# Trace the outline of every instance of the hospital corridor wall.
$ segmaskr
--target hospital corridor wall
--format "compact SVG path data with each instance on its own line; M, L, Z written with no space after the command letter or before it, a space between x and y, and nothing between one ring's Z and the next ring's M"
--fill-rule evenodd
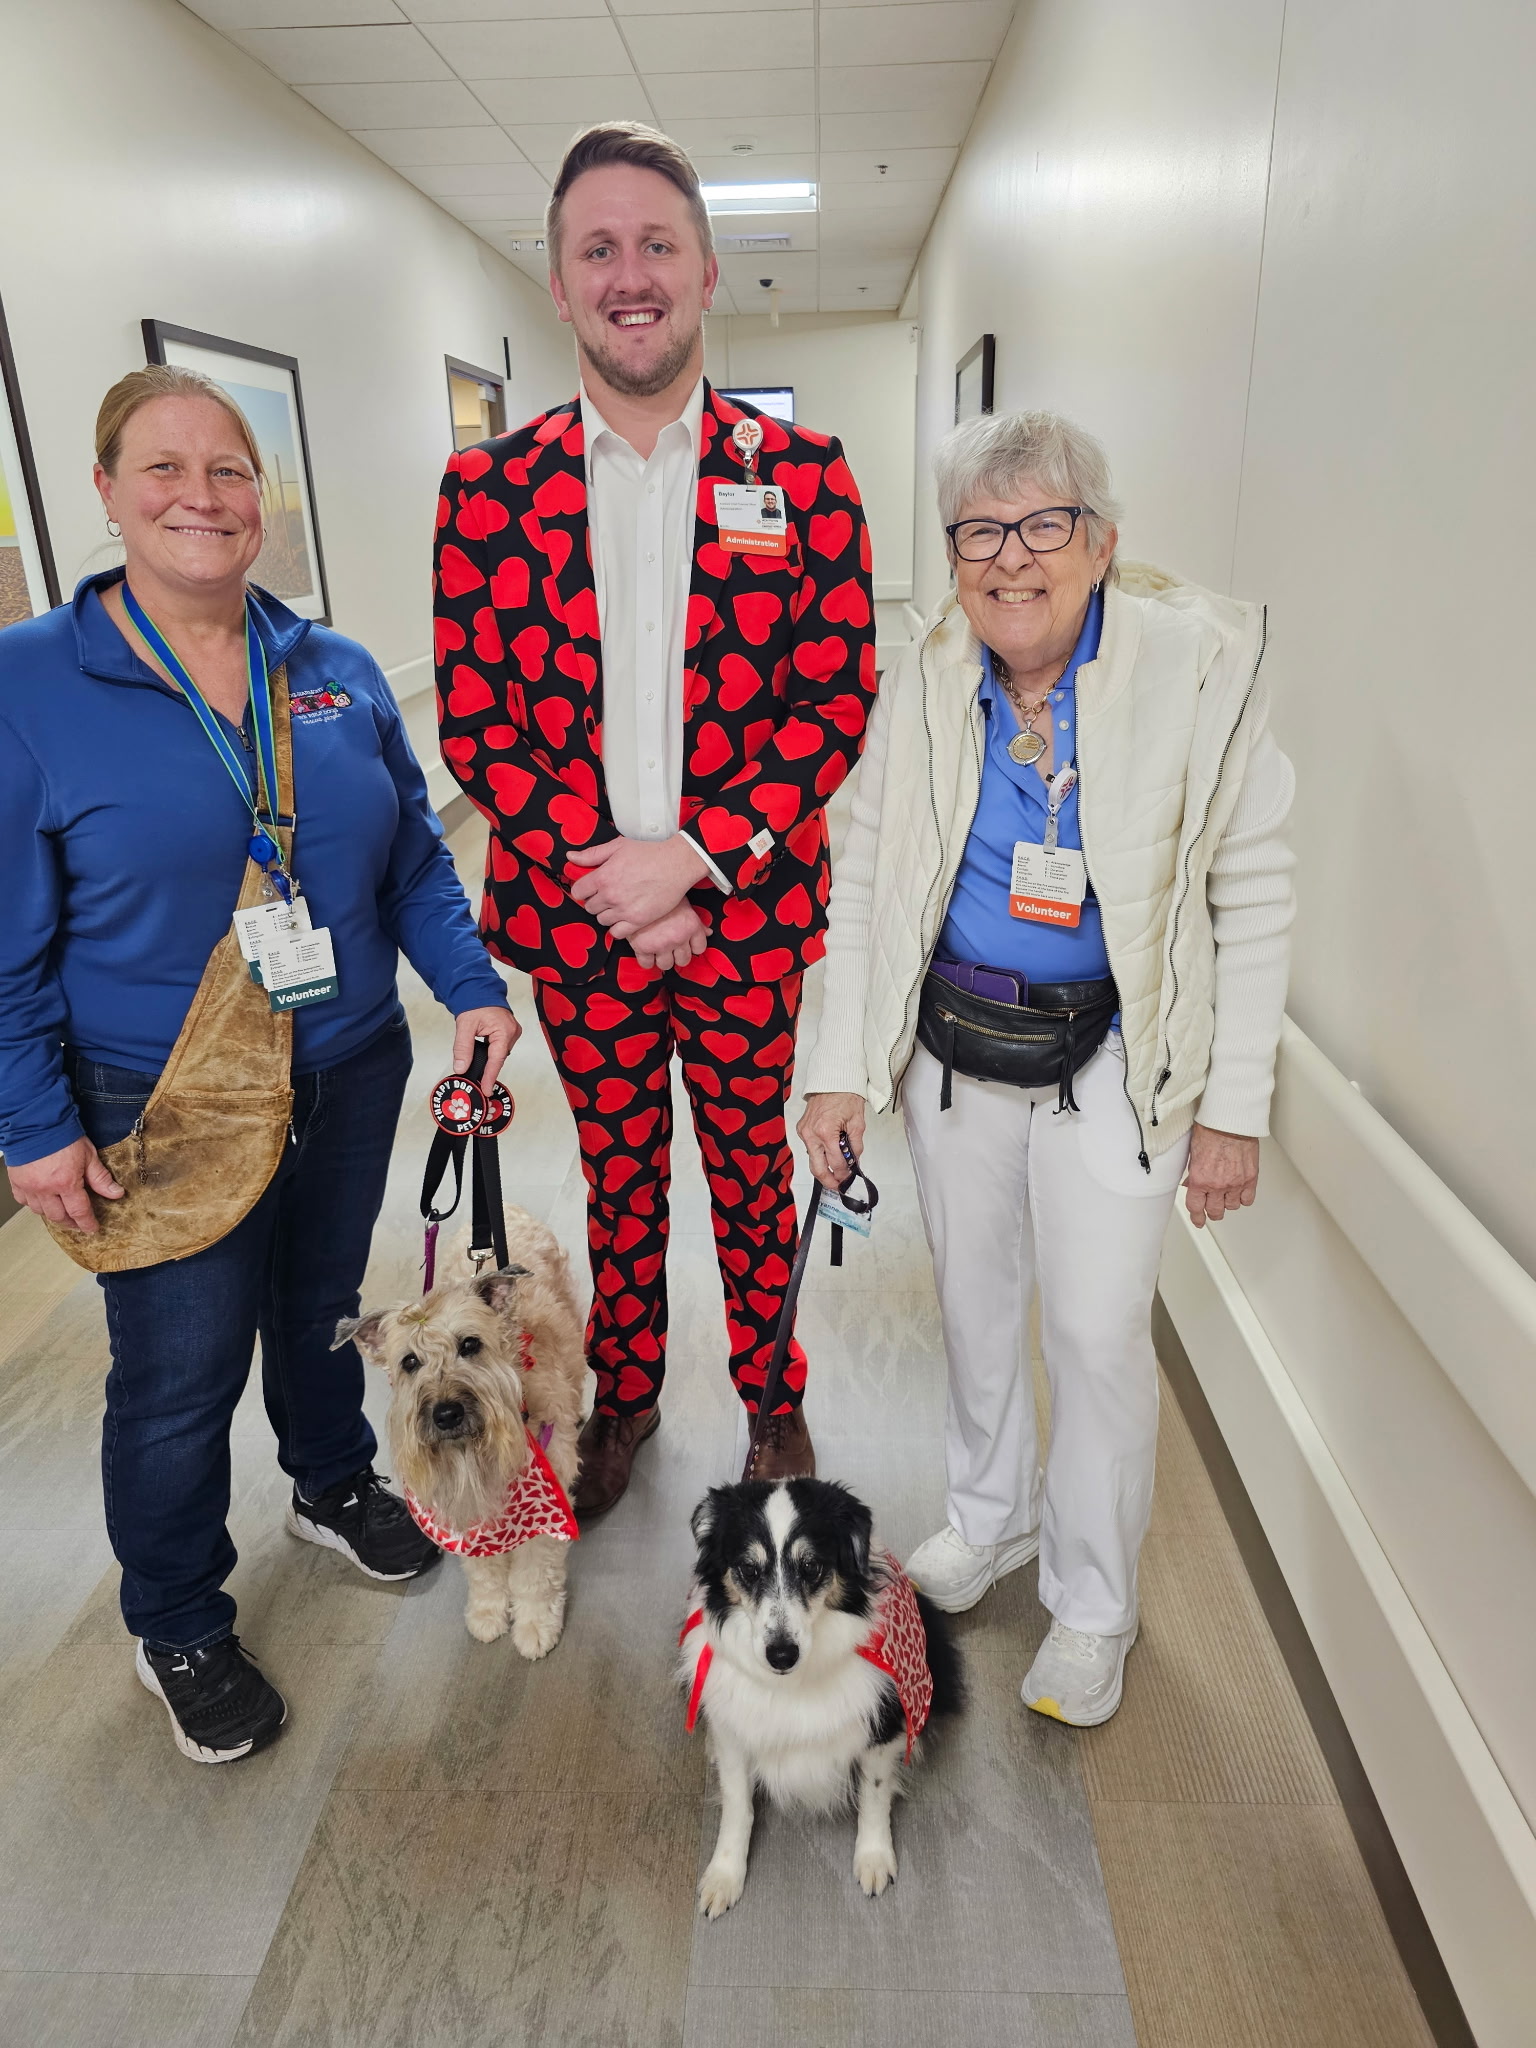
M1125 507L1122 551L1266 605L1274 728L1297 767L1298 916L1290 1010L1258 1205L1215 1232L1171 1229L1161 1295L1272 1547L1477 2039L1489 2048L1527 2048L1536 2012L1536 1386L1536 1007L1528 891L1536 845L1525 783L1536 737L1528 655L1512 630L1529 557L1528 479L1535 454L1528 343L1536 292L1524 223L1535 163L1536 17L1508 0L1386 8L1367 0L1022 1L901 311L920 324L918 494L934 443L954 420L955 366L984 333L996 337L996 409L1057 408L1103 437ZM920 610L948 581L937 523L918 514L914 580Z

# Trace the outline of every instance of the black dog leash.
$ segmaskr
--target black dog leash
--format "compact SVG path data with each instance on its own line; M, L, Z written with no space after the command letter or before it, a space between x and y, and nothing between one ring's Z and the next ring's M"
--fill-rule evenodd
M514 1105L511 1095L498 1081L489 1091L480 1085L488 1054L488 1040L477 1038L467 1073L447 1077L435 1086L428 1101L436 1127L424 1174L419 1210L426 1225L424 1248L424 1293L434 1285L436 1244L441 1223L455 1213L463 1192L464 1153L472 1138L478 1140L471 1149L471 1257L478 1268L493 1257L498 1271L508 1264L497 1138L513 1119ZM436 1207L437 1193L450 1163L453 1170L453 1201L444 1210Z
M750 1471L756 1447L781 1394L799 1292L808 1265L823 1189L819 1181L813 1188L800 1229L796 1255L784 1295L772 1353L749 1442L746 1467ZM837 1191L839 1198L854 1215L871 1215L879 1201L877 1186L859 1168L844 1133L839 1144L850 1172ZM833 1223L829 1264L842 1265L843 1229ZM848 1191L856 1181L863 1183L867 1198L852 1197Z

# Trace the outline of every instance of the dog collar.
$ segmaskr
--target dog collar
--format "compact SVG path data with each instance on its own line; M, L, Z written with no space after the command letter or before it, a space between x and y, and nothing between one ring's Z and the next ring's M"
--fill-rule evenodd
M926 1653L926 1636L912 1583L894 1556L884 1551L878 1560L884 1582L878 1597L873 1629L857 1647L857 1653L890 1677L896 1687L908 1733L904 1760L909 1763L917 1740L927 1724L932 1709L933 1683ZM713 1645L706 1639L698 1653L686 1712L685 1729L691 1733L696 1729L706 1679L713 1660ZM678 1637L680 1646L705 1619L702 1606L689 1614Z
M406 1506L420 1529L442 1550L470 1557L502 1556L536 1537L550 1536L569 1541L578 1540L579 1528L568 1498L544 1453L552 1428L546 1424L537 1438L524 1425L530 1454L523 1470L509 1486L501 1512L460 1533L437 1521L407 1489L405 1493Z

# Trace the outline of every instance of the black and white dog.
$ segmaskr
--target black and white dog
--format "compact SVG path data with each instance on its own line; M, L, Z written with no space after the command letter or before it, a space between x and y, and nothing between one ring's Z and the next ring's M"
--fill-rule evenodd
M893 1558L871 1550L871 1513L845 1486L800 1477L776 1483L751 1482L712 1489L691 1519L698 1550L691 1611L682 1634L681 1680L689 1692L688 1727L703 1713L722 1792L720 1835L699 1889L699 1910L713 1920L737 1902L743 1890L758 1784L778 1804L824 1811L858 1803L854 1874L867 1895L880 1894L897 1874L890 1811L902 1771L929 1717L956 1712L964 1702L960 1659L942 1616L917 1594Z

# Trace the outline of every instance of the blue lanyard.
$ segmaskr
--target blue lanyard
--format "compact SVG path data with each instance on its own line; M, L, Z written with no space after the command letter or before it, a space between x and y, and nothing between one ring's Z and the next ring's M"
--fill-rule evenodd
M291 898L291 885L276 832L279 817L277 764L267 659L248 601L245 615L248 688L261 800L259 804L243 761L187 669L134 596L125 577L121 587L125 608L138 631L178 684L250 813L253 828L248 850L251 858L266 870L281 896ZM255 682L259 670L261 689Z

